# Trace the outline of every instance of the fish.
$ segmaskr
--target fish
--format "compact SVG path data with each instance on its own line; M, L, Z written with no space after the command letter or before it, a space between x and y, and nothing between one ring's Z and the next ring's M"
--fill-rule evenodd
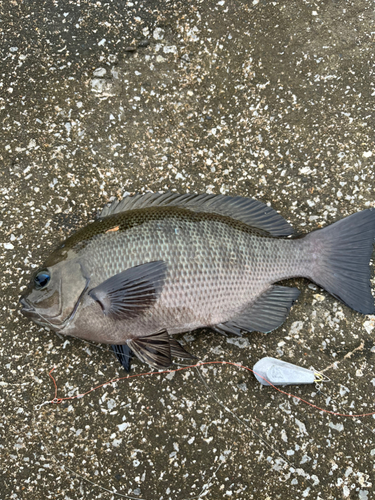
M252 198L206 194L180 194L169 192L140 194L114 201L105 207L95 221L80 229L59 245L34 274L20 300L23 314L37 324L61 334L110 345L123 367L129 372L131 358L135 356L155 369L163 369L171 365L172 357L195 358L172 336L202 328L210 328L225 335L241 335L247 332L271 332L283 324L300 293L298 288L278 285L281 280L299 277L307 278L360 314L374 314L375 310L370 281L370 262L375 234L375 209L367 209L353 214L332 224L303 235L296 235L291 225L270 206Z

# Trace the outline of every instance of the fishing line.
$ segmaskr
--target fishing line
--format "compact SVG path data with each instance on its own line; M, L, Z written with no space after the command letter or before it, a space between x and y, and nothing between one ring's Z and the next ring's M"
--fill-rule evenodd
M321 390L321 386L320 384L316 384L319 393L325 397L329 397L333 403L344 408L346 407L341 403L337 402L330 396ZM373 429L367 425L361 420L358 417L358 420L354 420L354 422L361 425L366 429L373 434L375 434L375 433L374 429ZM339 387L344 388L346 391L347 389L344 385L339 383ZM321 370L324 371L326 370Z
M217 477L216 475L219 470L224 463L226 463L226 460L221 460L220 463L216 469L211 476L211 477L208 482L204 485L203 486L201 492L197 495L189 498L188 500L192 500L195 499L200 500L204 494L204 496L206 495L213 484L212 479Z
M319 407L297 396L283 390L274 385L265 378L250 368L238 363L223 361L208 361L194 364L195 365L185 365L178 368L159 371L146 372L114 378L96 386L87 391L77 395L65 397L58 397L58 387L55 379L52 373L56 368L52 368L49 372L49 376L54 384L54 390L55 394L53 399L35 406L35 410L40 410L42 406L49 404L58 404L68 400L81 399L86 395L102 387L124 380L142 376L160 375L172 373L195 368L205 387L218 404L221 406L250 431L265 445L280 456L284 462L288 464L291 469L295 468L284 455L272 448L272 446L259 435L248 425L219 400L204 380L199 370L202 366L219 364L233 366L250 372L257 375L268 383L271 387L284 395L294 398L319 411L327 413L336 416L351 418L356 418L375 415L375 412L359 414L347 414L336 412ZM81 474L65 466L59 464L52 453L46 447L57 466L64 470L65 469L75 474L85 481L102 490L122 498L135 499L135 497L117 492L106 488L92 481ZM197 496L193 497L199 499L208 492L212 485L212 481L216 476L216 474L224 462L221 462L216 469L208 482ZM304 478L311 484L309 477Z
M202 382L215 401L226 411L232 415L235 419L249 431L253 433L259 440L261 442L269 449L274 453L278 454L282 459L289 467L291 469L297 469L282 453L275 449L259 434L249 425L246 423L221 401L217 397L216 395L203 378L202 374L200 372L196 366L196 371ZM308 479L310 478L305 477L309 483L313 486L313 483Z
M59 463L59 462L55 456L50 450L47 445L43 442L43 448L48 452L56 466L60 468L64 472L68 471L81 478L81 479L98 488L113 495L131 500L147 500L138 496L136 497L129 495L123 494L113 490L111 490L94 482L78 472L72 469L64 464ZM34 421L34 428L38 428L36 427Z
M57 368L52 368L49 372L49 376L53 382L55 390L55 397L51 400L46 401L34 407L37 411L43 406L49 404L58 404L68 400L79 399L92 392L102 387L113 384L119 381L144 376L160 375L177 372L194 368L198 368L202 366L218 364L223 365L228 365L249 371L264 380L274 389L284 395L295 399L319 411L333 415L348 418L360 418L375 415L375 412L364 413L360 414L344 413L337 412L322 408L300 397L285 391L274 385L261 375L250 368L238 363L223 361L208 361L190 365L185 365L179 368L158 371L144 372L127 376L114 378L108 381L98 385L83 393L77 395L64 397L58 397L58 389L56 381L52 374L52 372Z

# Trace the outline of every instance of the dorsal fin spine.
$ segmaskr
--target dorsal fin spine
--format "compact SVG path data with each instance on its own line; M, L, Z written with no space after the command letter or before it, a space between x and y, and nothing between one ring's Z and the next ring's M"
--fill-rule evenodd
M121 201L116 200L110 205L104 208L99 218L101 218L122 212L149 207L177 207L184 208L193 212L198 212L213 213L229 217L242 222L256 229L263 231L267 234L274 237L283 237L293 234L293 229L285 219L272 208L257 200L238 196L234 197L221 195L207 194L179 194L171 192L161 193L152 193L140 194L133 196L126 196Z

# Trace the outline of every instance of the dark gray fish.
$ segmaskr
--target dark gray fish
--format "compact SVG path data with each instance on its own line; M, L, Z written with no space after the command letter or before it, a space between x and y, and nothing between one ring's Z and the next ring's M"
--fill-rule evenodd
M191 357L171 335L208 326L219 332L239 335L243 332L269 332L282 325L299 293L299 289L275 285L278 281L293 277L305 277L315 282L351 308L364 314L374 314L375 310L370 285L370 261L375 233L375 209L370 209L356 213L329 226L312 232L302 237L290 238L293 228L273 209L254 199L216 195L148 194L117 200L104 209L99 218L70 237L55 250L32 279L27 290L21 298L22 312L38 324L63 334L112 345L113 350L126 369L130 369L130 358L133 354L153 367L162 368L170 365L172 356Z

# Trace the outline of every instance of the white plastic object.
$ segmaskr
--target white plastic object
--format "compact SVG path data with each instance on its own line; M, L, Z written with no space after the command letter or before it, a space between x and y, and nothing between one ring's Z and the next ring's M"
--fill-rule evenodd
M258 381L263 385L268 386L272 384L276 386L281 385L313 384L317 380L316 377L317 374L310 370L281 360L269 357L264 357L255 364L253 368L254 374Z

